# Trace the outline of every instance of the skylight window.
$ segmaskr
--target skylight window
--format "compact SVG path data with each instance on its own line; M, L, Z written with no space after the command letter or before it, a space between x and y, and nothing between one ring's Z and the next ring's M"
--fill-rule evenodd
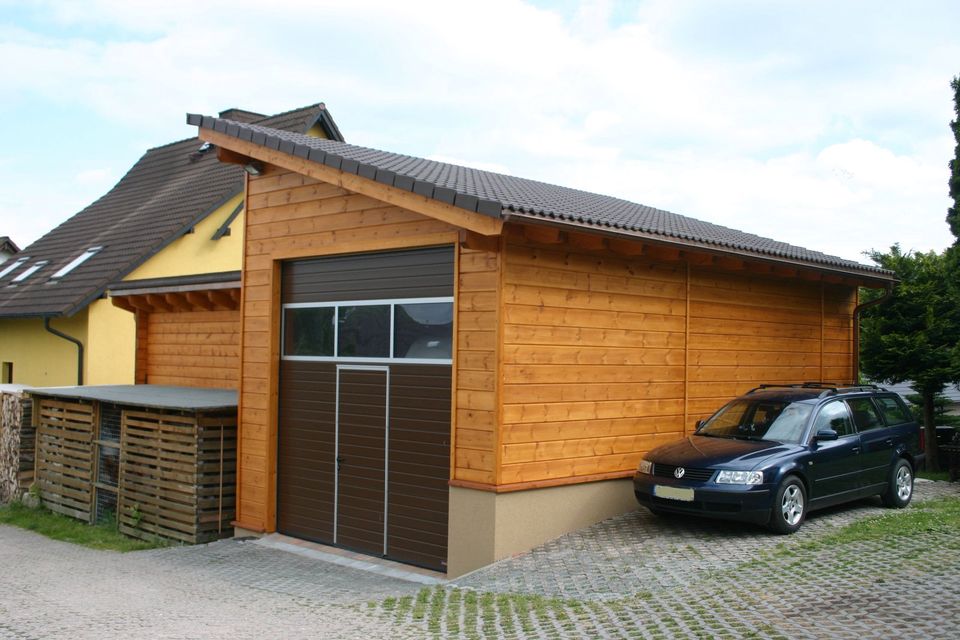
M29 260L29 257L23 257L10 262L11 263L0 271L0 278L4 277L10 273Z
M69 273L102 250L103 246L96 246L88 249L69 263L65 265L51 276L51 280L56 280L61 278Z
M49 261L43 260L37 262L24 271L11 281L14 284L19 283L25 280L46 265Z

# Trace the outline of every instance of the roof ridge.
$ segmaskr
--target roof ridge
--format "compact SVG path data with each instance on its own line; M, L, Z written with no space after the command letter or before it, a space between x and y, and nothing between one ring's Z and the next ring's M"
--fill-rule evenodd
M301 111L305 111L319 107L323 110L325 110L325 102L320 102L288 110L284 112L268 115L261 118L248 124L257 124L266 120L282 117Z
M255 123L246 124L198 114L187 114L187 123L318 163L466 210L501 219L513 212L522 217L700 249L718 250L739 255L864 275L868 273L886 280L892 273L880 268L699 219L619 198L541 181L330 140L316 138Z

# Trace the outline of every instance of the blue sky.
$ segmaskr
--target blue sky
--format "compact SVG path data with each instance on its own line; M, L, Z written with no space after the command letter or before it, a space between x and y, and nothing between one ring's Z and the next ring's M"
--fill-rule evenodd
M644 2L490 0L484 3L292 0L267 3L242 0L168 1L0 2L0 136L0 230L23 247L106 192L147 148L196 135L184 122L185 112L213 113L235 106L270 114L324 100L349 142L490 169L612 195L861 261L861 252L899 242L908 250L943 249L952 239L945 226L947 162L952 152L950 78L960 72L960 2L926 2L657 0Z

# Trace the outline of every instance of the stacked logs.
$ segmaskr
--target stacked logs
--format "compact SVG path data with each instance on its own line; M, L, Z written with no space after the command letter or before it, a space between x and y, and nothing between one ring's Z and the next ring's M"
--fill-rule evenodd
M34 431L29 414L29 398L21 393L4 391L0 395L0 504L5 504L20 497L22 493L32 482L34 458Z

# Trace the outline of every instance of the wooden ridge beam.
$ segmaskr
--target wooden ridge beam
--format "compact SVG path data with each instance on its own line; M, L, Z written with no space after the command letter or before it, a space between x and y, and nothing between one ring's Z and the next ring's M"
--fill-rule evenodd
M321 164L246 141L216 131L201 128L198 133L201 139L238 154L247 156L373 198L483 235L492 236L501 235L504 223L503 218L497 218L460 208L428 197L404 190Z

